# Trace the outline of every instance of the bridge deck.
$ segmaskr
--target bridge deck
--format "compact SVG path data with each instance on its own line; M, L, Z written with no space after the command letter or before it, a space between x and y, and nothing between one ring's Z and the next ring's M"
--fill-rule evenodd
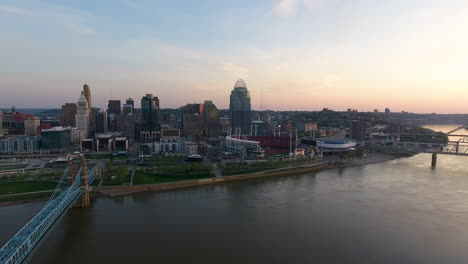
M57 189L41 211L35 216L8 241L0 250L0 264L18 264L23 262L38 244L43 237L51 228L58 219L69 209L72 204L81 194L80 181L81 167L73 181L70 187L63 189ZM95 172L90 170L88 173L88 182L92 182L96 176ZM64 174L64 177L67 173L67 169Z
M411 154L415 154L422 153L450 155L463 156L468 156L468 144L464 143L456 142L449 142L446 144L430 143L408 142L394 142L372 141L365 141L367 142L362 142L362 146L369 149L382 152L388 153Z

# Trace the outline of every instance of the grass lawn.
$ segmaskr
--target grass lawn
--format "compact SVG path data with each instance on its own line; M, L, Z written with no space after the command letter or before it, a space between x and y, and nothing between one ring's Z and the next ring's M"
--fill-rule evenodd
M2 166L1 168L0 166L0 171L9 170L17 169L21 169L25 167L23 166Z
M14 194L21 193L40 191L53 189L57 186L57 182L53 181L12 181L10 182L1 182L0 185L0 195Z
M140 184L149 184L169 182L182 181L186 180L190 180L213 177L212 172L203 172L182 173L176 174L162 173L150 172L152 171L137 170L134 175L133 182L135 185Z
M185 159L185 157L181 156L156 156L158 157L153 157L147 160L149 164L153 166L164 165L171 165L169 164L175 165L179 164L184 163Z
M104 182L105 185L120 185L129 184L130 182L130 178L131 178L128 174L128 167L126 166L108 166L106 173L106 177L107 181ZM111 179L114 175L115 177L116 178L112 179Z
M24 200L31 199L37 199L42 198L46 199L47 198L52 194L48 192L44 192L46 193L39 193L25 194L13 196L4 197L0 197L0 202L7 202Z

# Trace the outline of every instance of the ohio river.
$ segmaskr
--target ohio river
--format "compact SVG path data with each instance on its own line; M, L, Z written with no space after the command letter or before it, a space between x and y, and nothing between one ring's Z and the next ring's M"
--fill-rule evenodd
M129 196L93 199L91 209L71 209L33 257L31 263L217 263L436 263L468 263L468 158L440 155L436 170L430 168L430 155L420 154L415 156L367 166L328 170L312 174L251 180L162 192L136 194ZM0 243L6 242L40 207L41 203L0 207Z

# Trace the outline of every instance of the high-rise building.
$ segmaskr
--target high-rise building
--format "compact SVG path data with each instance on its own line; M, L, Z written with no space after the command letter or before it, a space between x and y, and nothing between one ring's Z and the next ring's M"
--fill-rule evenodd
M66 104L62 105L61 110L60 125L63 126L70 126L75 127L76 125L75 120L75 116L77 112L77 105L74 103L64 103Z
M2 129L3 125L3 113L4 112L0 111L0 131Z
M109 113L108 116L108 130L114 132L116 132L118 130L118 126L117 121L118 123L118 117L117 115L113 113Z
M203 115L203 108L204 110L203 104L193 103L192 104L188 104L184 106L181 107L182 116L188 115L192 115L197 114L201 116Z
M246 83L240 78L235 84L230 96L230 108L229 106L231 122L231 127L235 129L241 129L241 134L246 134L250 133L251 111L251 100L250 95L247 89Z
M121 101L119 100L109 100L108 103L108 112L109 116L111 114L120 115L121 113Z
M75 116L75 120L76 126L77 127L81 130L82 134L82 138L87 138L88 134L89 126L89 122L88 103L84 95L84 92L81 92L81 94L77 102L77 112Z
M105 109L101 109L95 116L95 133L107 133L108 131L108 122L107 113Z
M184 117L184 121L183 125L184 129L183 128L184 133L186 136L191 135L199 135L203 133L203 120L201 116L196 113L192 115L185 115Z
M122 133L129 138L134 139L135 137L135 123L136 119L131 115L119 115L121 116L117 116L117 131Z
M127 100L126 98L126 103L127 105L131 105L132 111L133 114L135 112L134 105L134 100L132 98L128 98Z
M34 118L29 118L25 119L24 124L25 130L25 134L31 136L36 136L40 133L38 133L38 129L41 123L41 121L36 117L32 117Z
M185 135L200 134L203 130L203 108L204 110L203 104L193 103L181 107L181 127L183 130Z
M219 111L215 105L212 101L205 101L203 105L203 118L204 132L206 137L211 138L216 138L220 136L221 132L221 128Z
M85 85L84 83L83 88L84 95L88 103L88 107L89 119L88 118L89 123L89 127L92 127L93 125L92 105L91 100L91 94L89 86L86 83Z
M142 129L142 131L147 131L151 132L156 131L160 129L160 110L159 101L158 97L153 95L154 94L147 94L141 98L141 103L142 115L144 123Z
M133 115L133 106L130 104L123 104L123 115Z
M365 140L366 134L366 122L364 121L354 121L352 122L351 133L351 138L356 140L361 141Z

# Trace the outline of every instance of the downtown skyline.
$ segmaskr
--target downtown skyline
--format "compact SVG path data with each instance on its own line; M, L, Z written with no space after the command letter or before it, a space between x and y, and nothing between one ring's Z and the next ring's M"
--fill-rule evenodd
M189 102L201 102L211 99L219 108L228 109L229 95L235 81L241 77L248 83L254 110L259 110L262 90L265 108L273 110L320 110L326 107L336 110L357 109L361 111L383 110L387 106L393 111L406 111L420 113L466 113L468 108L462 97L468 86L468 26L468 2L452 0L443 2L437 1L360 1L302 0L220 2L211 1L156 3L148 1L101 1L97 4L89 1L72 2L50 1L7 1L0 2L0 22L2 47L0 67L1 107L57 108L65 102L76 102L83 83L89 83L92 93L94 107L105 108L109 99L141 98L146 93L156 93L160 99L162 108L177 108Z

